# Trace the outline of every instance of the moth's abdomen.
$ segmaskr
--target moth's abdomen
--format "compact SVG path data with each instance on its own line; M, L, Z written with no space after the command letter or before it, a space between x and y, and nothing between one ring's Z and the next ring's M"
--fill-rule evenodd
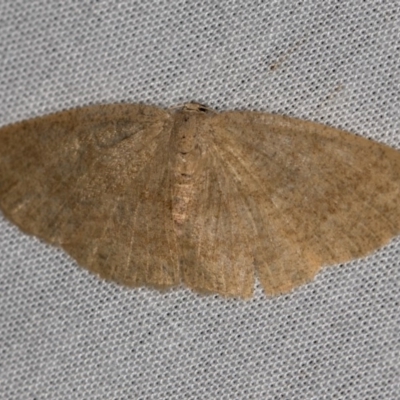
M171 146L174 152L172 164L173 177L172 200L172 213L175 229L178 236L182 233L182 227L187 219L191 201L194 193L196 179L198 178L198 173L202 152L200 148L198 132L203 122L204 116L200 114L182 111L175 114L175 122L171 138Z
M182 227L187 218L190 203L192 199L195 187L195 183L198 177L198 172L200 153L198 148L187 154L178 153L175 155L173 167L173 178L172 201L172 212L175 228L176 226L176 232L179 234Z

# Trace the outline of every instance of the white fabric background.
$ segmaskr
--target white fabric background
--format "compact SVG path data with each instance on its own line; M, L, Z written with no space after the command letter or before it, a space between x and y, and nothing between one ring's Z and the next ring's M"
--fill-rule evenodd
M104 282L77 266L64 252L24 235L0 214L0 399L399 399L400 353L400 237L367 258L322 270L315 281L283 297L267 298L258 286L254 298L247 302L215 296L200 296L180 287L164 294L147 288L132 290ZM271 111L323 122L400 148L400 2L396 1L315 1L311 0L261 1L146 1L0 0L0 125L80 105L121 101L142 102L166 107L194 99L218 109L251 109Z

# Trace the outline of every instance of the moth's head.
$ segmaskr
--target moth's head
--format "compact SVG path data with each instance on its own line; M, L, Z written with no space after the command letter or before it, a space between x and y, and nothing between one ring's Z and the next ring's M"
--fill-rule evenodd
M177 106L176 109L179 112L201 113L208 114L214 114L215 112L214 110L207 106L196 102L190 102L182 105Z

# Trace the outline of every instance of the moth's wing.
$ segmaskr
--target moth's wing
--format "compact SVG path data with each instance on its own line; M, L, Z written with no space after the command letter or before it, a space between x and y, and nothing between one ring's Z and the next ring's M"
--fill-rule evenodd
M197 291L208 293L217 293L227 296L237 296L248 299L253 293L254 281L254 257L252 245L256 233L249 207L248 200L237 184L229 165L222 162L218 154L218 150L211 141L207 140L208 132L204 132L201 145L203 152L201 163L188 207L188 215L180 241L182 250L181 267L182 281L189 287Z
M129 285L147 284L164 287L179 283L178 261L176 257L176 243L173 231L171 213L170 179L168 165L168 152L164 151L168 144L171 121L169 114L157 108L143 105L119 105L91 106L55 114L4 127L0 131L0 207L6 216L14 222L25 232L36 235L48 242L61 246L83 266L103 277Z
M213 139L221 161L235 178L240 199L247 199L248 206L242 218L250 218L256 224L257 234L251 246L255 255L255 263L258 275L266 292L272 294L282 293L312 279L322 265L338 263L366 255L387 242L400 231L400 152L381 144L335 129L319 124L285 117L253 112L227 112L215 116L213 123ZM226 254L230 257L229 248L225 248ZM247 271L248 265L244 263L243 268Z

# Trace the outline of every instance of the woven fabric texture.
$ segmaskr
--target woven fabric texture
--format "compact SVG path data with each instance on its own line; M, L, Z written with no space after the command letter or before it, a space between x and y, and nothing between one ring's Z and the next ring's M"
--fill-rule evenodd
M364 399L400 399L400 237L366 258L324 269L313 282L283 297L267 298L257 283L254 299L247 301L199 295L181 287L162 293L146 288L128 289L104 282L82 269L62 251L22 233L0 214L0 399ZM400 3L396 1L285 0L281 1L146 1L0 0L0 125L84 104L122 102L142 102L166 107L194 100L218 109L247 109L269 111L318 121L374 139L400 149Z

